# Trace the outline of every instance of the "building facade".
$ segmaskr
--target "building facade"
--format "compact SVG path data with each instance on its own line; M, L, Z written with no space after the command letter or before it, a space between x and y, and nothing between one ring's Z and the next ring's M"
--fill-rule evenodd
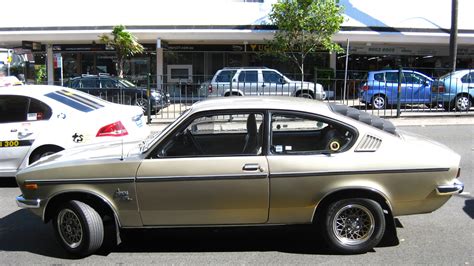
M229 66L264 66L276 68L290 77L299 78L297 69L289 63L276 60L264 55L265 39L271 39L276 29L268 23L268 15L275 0L246 1L242 0L201 0L149 1L139 0L124 4L113 4L108 1L85 0L71 9L65 10L61 0L36 1L24 0L21 17L17 12L3 12L0 28L0 47L12 49L26 59L26 63L15 66L14 72L22 73L29 82L43 82L62 84L69 78L79 75L105 73L115 75L115 52L99 42L99 35L109 33L114 25L125 25L145 47L145 52L128 60L125 71L126 77L139 85L147 84L148 73L152 73L152 84L192 84L197 89L202 82L210 79L218 69ZM402 66L419 70L435 78L449 70L449 39L451 23L451 0L432 1L428 0L411 1L407 0L338 0L339 4L343 6L345 19L341 31L333 37L345 50L349 44L348 70L350 78L361 78L366 71ZM474 68L474 21L468 16L474 5L472 0L459 0L458 30L458 68ZM346 64L345 55L322 51L312 54L306 63L305 80L316 80L320 70L332 70L336 78L343 77ZM48 73L45 77L39 77L38 73Z

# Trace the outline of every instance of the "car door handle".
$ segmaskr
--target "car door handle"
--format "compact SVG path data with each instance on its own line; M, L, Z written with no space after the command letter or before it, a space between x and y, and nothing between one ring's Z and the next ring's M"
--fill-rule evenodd
M254 163L256 164L245 164L242 169L244 171L263 171L263 169L259 166L261 165Z
M9 131L13 133L19 131L16 129L12 129Z

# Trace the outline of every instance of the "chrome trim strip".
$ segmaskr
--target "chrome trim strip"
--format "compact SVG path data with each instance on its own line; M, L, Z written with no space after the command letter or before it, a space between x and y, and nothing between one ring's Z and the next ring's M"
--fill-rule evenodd
M450 195L462 193L464 189L464 185L461 181L457 180L455 180L453 184L449 185L441 185L437 186L437 194L440 195Z
M21 195L16 197L16 200L18 207L23 208L39 208L41 203L41 199L35 199L29 200L24 198L23 195Z
M107 183L121 183L134 182L136 178L132 177L123 177L121 178L97 178L75 179L52 179L30 180L25 180L25 184L35 183L38 184L86 184Z
M214 175L192 176L173 176L151 177L137 177L136 182L145 182L164 181L162 182L169 181L193 181L216 180L222 180L222 179L226 180L249 179L264 179L268 177L268 174L264 173L258 174L256 173L251 174L240 174L218 175Z
M399 169L377 170L373 170L351 171L332 171L324 172L326 171L308 172L299 172L277 173L271 173L269 178L278 178L299 177L322 176L346 175L374 174L389 174L410 173L414 173L437 172L444 172L449 171L449 168L423 168L421 169Z

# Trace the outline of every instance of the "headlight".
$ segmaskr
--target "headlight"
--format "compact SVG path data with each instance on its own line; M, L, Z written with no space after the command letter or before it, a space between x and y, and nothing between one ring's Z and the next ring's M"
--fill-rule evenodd
M151 92L152 98L153 96L156 100L157 99L161 98L161 94L159 92L153 91Z

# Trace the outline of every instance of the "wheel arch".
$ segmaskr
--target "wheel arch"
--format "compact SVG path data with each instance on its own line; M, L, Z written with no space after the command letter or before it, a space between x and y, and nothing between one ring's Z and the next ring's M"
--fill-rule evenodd
M233 96L244 96L243 92L240 90L226 90L223 95L225 96L223 97L227 97L232 95Z
M57 152L64 150L65 148L62 147L58 145L52 144L44 144L42 145L37 147L29 154L27 165L29 165L32 160L33 156L35 156L37 153L46 151L51 150L57 150Z
M55 213L59 206L65 202L73 200L77 200L85 203L97 210L97 211L102 217L107 215L111 217L114 221L117 227L121 227L121 223L117 214L117 211L113 204L104 197L94 192L88 191L63 191L53 195L46 203L44 207L43 214L42 218L45 223L49 222L53 217Z
M315 98L315 94L314 90L310 89L303 89L299 88L299 89L295 91L295 97L299 97L301 94L305 93L310 94L313 98L314 100Z
M375 189L371 188L364 188L344 188L334 191L328 193L319 201L314 210L312 219L312 223L319 226L322 220L329 205L333 202L337 200L347 199L352 198L364 198L373 200L377 202L381 207L385 216L386 228L384 238L382 241L385 241L391 243L397 238L395 217L393 216L392 207L388 198L384 193Z

